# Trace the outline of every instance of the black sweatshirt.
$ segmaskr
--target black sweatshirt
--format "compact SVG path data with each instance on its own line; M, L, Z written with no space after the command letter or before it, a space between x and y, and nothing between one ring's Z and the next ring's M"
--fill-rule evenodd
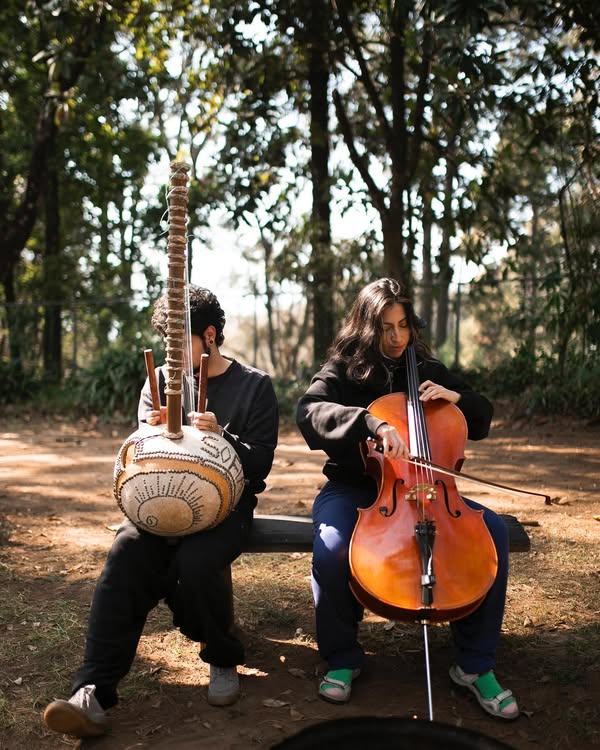
M313 450L322 450L329 456L322 471L328 478L362 486L367 480L359 445L369 438L375 438L377 429L385 422L368 412L368 406L379 397L394 392L408 392L405 356L397 360L382 360L369 384L360 384L346 377L344 364L328 362L313 378L307 391L298 402L296 417L298 426L309 447ZM468 439L477 440L487 437L494 409L489 401L452 373L439 360L418 358L419 383L429 380L461 394L460 399L456 405L464 414L468 428Z
M277 400L270 377L266 373L231 359L231 364L223 374L207 379L207 401L206 410L214 412L223 431L223 436L235 449L240 459L246 483L243 497L256 495L265 489L265 480L271 469L278 437L279 414ZM153 408L149 382L147 378L140 395L138 410L138 422L144 423L147 415ZM156 368L161 404L165 405L166 399L164 394L166 365ZM188 423L183 414L183 424ZM196 378L196 395L198 385Z

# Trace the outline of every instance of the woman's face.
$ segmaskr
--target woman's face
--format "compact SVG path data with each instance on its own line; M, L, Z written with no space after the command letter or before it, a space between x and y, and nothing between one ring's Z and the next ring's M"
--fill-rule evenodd
M402 355L410 340L410 328L406 316L405 310L403 305L399 303L394 303L384 310L382 317L382 327L383 329L380 342L380 350L386 356L393 359L397 359Z

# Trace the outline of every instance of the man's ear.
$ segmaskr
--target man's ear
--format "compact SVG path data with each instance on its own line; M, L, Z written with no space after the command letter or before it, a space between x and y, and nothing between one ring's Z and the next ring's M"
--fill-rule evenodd
M216 339L216 329L214 325L208 325L203 334L204 341L207 345L211 345L215 343Z

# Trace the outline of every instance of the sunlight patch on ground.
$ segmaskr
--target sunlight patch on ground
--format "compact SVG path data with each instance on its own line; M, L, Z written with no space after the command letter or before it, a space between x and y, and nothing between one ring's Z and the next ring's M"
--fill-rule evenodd
M61 534L61 545L63 542L69 542L74 546L88 549L92 547L108 550L115 533L112 529L104 526L99 526L95 527L86 525L87 526L63 527Z
M26 456L18 455L7 455L0 457L0 464L5 464L9 465L29 463L33 464L52 465L60 465L64 466L77 465L81 464L81 456L75 456L74 458L58 453L30 453ZM86 462L91 464L102 465L113 465L117 455L115 451L115 457L90 456L86 456ZM24 446L24 450L30 449L32 446ZM0 444L0 451L3 449Z

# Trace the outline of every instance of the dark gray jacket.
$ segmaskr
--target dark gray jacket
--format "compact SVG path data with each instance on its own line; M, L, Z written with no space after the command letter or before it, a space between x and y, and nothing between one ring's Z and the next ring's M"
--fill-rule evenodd
M329 456L322 471L328 478L361 485L369 481L365 475L360 445L369 438L375 438L377 429L384 421L367 412L369 405L379 397L394 392L408 392L405 360L403 356L398 362L382 360L374 376L366 386L347 378L343 365L329 362L314 376L307 391L298 402L296 416L298 426L309 447L314 450L322 450ZM439 361L434 359L424 359L418 356L419 383L429 380L462 394L456 406L464 413L468 428L468 438L475 440L483 439L488 434L494 409L488 399L477 393Z

